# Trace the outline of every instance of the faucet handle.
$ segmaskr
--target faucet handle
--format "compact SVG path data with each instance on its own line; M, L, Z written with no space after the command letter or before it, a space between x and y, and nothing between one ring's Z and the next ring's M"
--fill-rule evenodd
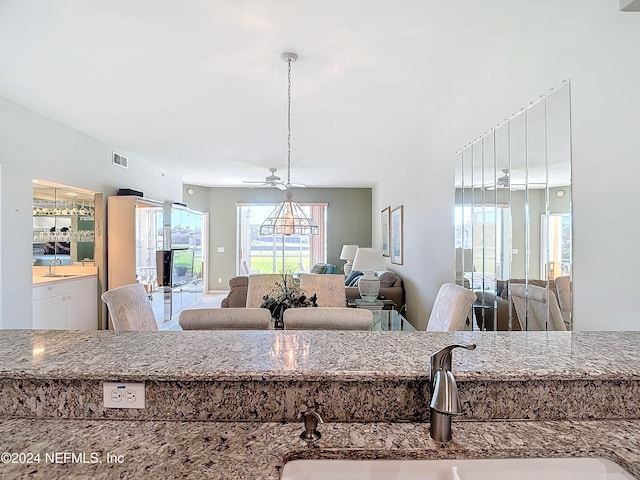
M451 371L451 366L452 350L456 348L463 348L469 350L474 350L477 345L472 343L467 345L455 344L447 346L443 348L431 355L431 379L433 383L435 372L441 369Z
M304 423L305 430L301 433L300 438L308 442L315 442L321 438L321 434L317 429L318 423L325 423L321 417L317 412L311 410L306 412L300 413Z

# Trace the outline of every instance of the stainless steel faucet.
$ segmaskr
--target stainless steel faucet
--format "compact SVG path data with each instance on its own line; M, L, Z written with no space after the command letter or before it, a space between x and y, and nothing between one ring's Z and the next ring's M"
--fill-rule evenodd
M322 419L318 413L312 410L301 413L304 424L305 430L301 433L300 438L308 442L315 442L321 438L321 434L317 429L318 423L324 423Z
M442 443L449 443L452 438L451 428L453 415L458 415L463 413L457 389L455 378L451 370L452 358L452 349L457 348L464 348L468 350L473 350L477 347L474 343L467 345L451 345L443 348L431 356L431 370L430 374L431 384L430 423L430 436L436 441Z

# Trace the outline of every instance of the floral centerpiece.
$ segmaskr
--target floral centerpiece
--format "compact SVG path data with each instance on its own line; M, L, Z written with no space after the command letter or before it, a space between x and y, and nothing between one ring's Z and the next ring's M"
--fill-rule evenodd
M310 307L317 307L317 295L308 296L300 287L299 280L289 276L290 275L282 274L282 281L275 282L273 289L263 297L263 301L260 307L269 309L272 317L274 319L276 328L283 328L283 315L285 310L289 308Z

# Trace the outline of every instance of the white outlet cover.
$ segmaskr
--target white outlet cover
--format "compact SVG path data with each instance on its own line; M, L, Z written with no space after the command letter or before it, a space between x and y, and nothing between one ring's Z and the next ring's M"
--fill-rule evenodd
M103 382L103 388L104 408L146 408L145 395L145 383L125 383Z

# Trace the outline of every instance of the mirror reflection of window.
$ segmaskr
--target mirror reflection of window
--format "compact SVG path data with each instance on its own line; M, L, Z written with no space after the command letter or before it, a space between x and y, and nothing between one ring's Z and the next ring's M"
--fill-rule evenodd
M543 278L550 279L554 279L561 276L571 276L571 216L568 212L564 214L550 214L547 216L543 214L541 224L545 227L542 231L541 245L547 245L548 251L543 249L542 256L541 270L543 273Z
M457 205L455 209L455 247L470 252L468 259L462 263L464 276L470 285L485 290L498 279L509 278L509 259L508 242L505 244L505 236L510 235L510 214L508 205L469 205L463 206ZM484 232L482 237L474 237L471 232L475 230ZM491 245L493 248L485 248L485 244ZM482 272L474 276L472 272Z

